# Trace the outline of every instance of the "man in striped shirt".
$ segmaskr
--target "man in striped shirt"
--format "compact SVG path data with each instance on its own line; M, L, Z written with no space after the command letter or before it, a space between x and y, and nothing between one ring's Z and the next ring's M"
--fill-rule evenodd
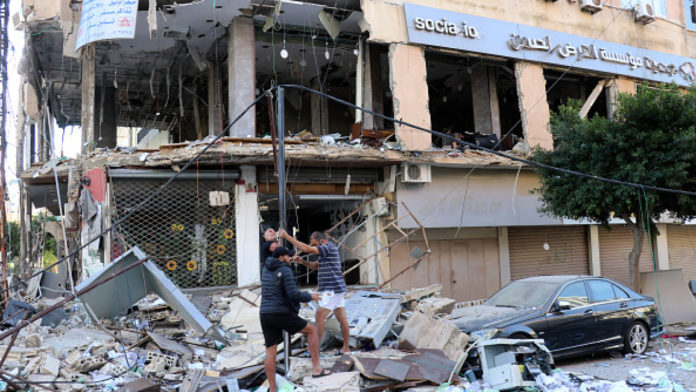
M347 320L345 308L345 299L346 287L342 272L342 267L338 249L336 245L328 240L322 232L314 231L310 237L310 244L306 244L289 235L285 230L280 230L279 235L290 242L297 249L306 253L318 255L318 261L314 262L305 261L298 258L298 262L310 269L318 269L318 289L322 297L315 316L320 341L323 336L326 318L332 310L340 324L343 340L343 346L340 350L341 354L350 352L349 343L349 326Z

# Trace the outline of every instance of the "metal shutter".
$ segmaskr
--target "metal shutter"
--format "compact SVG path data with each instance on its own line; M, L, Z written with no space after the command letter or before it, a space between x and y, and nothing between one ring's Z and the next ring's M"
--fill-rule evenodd
M589 259L587 245L587 239L585 226L559 226L555 227L508 227L511 279L515 280L531 276L546 275L564 275L589 274ZM544 250L544 243L549 243L549 250Z
M611 230L601 227L599 229L599 240L601 271L602 276L615 280L629 286L629 279L628 256L633 246L633 238L630 229L625 225L612 225ZM640 257L640 272L646 272L652 271L652 259L647 238L644 242Z
M682 269L684 276L686 280L696 280L696 226L686 225L678 225L667 225L667 235L669 254L670 269Z
M222 181L207 179L198 180L194 178L175 181L131 216L117 228L116 240L124 249L136 245L144 252L178 285L183 288L237 285L237 276L234 197L234 181ZM114 207L117 219L129 212L163 184L167 179L135 178L118 178L113 180ZM228 206L211 206L209 196L210 191L228 191L231 199Z
M420 263L416 269L410 268L392 282L391 287L397 289L409 289L417 287L422 287L435 283L441 283L443 288L441 292L443 296L461 301L487 298L500 288L500 274L497 238L482 238L480 239L467 239L433 240L429 241L431 254ZM395 246L390 255L390 268L392 276L407 267L413 260L408 254L416 245L422 249L426 249L424 241L409 241L408 246L402 245Z

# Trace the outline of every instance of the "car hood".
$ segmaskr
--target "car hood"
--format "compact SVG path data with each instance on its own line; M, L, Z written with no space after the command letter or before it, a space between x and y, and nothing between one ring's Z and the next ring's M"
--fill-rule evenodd
M480 329L502 327L513 321L529 316L537 311L536 309L524 308L499 307L486 305L478 305L454 310L448 318L450 322L454 323L459 329L468 333Z

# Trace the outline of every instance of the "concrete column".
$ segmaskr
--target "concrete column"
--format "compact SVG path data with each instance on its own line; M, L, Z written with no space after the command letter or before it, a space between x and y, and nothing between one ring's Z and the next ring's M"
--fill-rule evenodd
M487 66L480 65L473 68L472 73L472 91L474 115L475 131L482 134L494 134L501 138L499 105L497 93L495 73Z
M401 44L391 44L389 50L390 74L390 84L393 96L394 118L428 129L432 128L428 104L429 100L428 96L427 73L424 50L418 47ZM395 124L397 139L405 150L419 151L431 149L432 139L431 134L402 125Z
M371 56L370 49L371 46L368 42L363 45L362 55L364 59L363 62L363 105L366 109L373 110L373 85ZM363 112L362 116L363 128L366 129L374 129L374 125L375 123L373 115Z
M611 117L615 111L617 106L617 98L619 93L635 94L637 86L636 82L632 80L625 77L617 77L611 81L608 87L608 95L607 99L608 111L609 116Z
M588 226L588 247L590 274L594 276L601 276L600 244L599 241L599 226L594 224Z
M500 287L504 286L511 282L510 262L508 228L506 227L497 227L498 244L498 248L500 264Z
M669 257L668 236L667 229L667 225L663 223L664 224L656 224L656 227L659 233L655 241L655 247L654 251L656 255L657 259L657 270L670 270Z
M238 285L243 286L260 282L260 245L257 184L256 179L256 168L252 166L241 166L241 176L235 187L235 191L236 249L237 271Z
M95 98L94 134L93 139L96 147L102 147L113 148L117 146L117 128L118 114L117 91L114 87L96 87Z
M217 135L222 129L222 109L221 96L222 92L221 87L221 78L219 65L211 62L208 65L208 135Z
M228 90L229 104L228 111L230 123L248 106L253 102L256 97L255 91L256 87L255 70L255 37L253 19L237 17L231 23L229 29L228 54ZM242 137L256 137L255 121L255 108L251 108L229 131L229 136Z
M94 149L95 100L96 78L95 45L96 44L92 43L85 46L82 50L81 60L82 78L82 99L81 118L82 140L82 155Z
M514 63L519 105L525 141L526 141L530 148L538 146L550 150L553 148L553 140L549 129L550 111L546 95L546 84L543 73L543 68L537 64L522 62Z

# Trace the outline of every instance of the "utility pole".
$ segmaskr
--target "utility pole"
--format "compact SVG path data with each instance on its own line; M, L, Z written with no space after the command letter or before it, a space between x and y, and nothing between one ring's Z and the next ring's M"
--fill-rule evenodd
M8 65L8 18L9 0L0 0L0 35L0 57L1 61L0 68L0 80L1 84L0 89L0 260L2 271L2 276L3 300L7 299L8 294L7 279L7 268L8 264L7 255L7 235L6 231L7 225L7 220L5 204L6 195L5 158L7 146L6 136L7 112L7 101L6 99L8 79L7 71Z
M279 216L279 229L286 229L287 220L286 199L285 157L284 142L285 133L284 116L284 87L279 87L277 91L277 114L278 122L277 126L278 144L278 194ZM288 332L283 332L284 342L284 364L286 375L289 370L289 358L291 353L290 346L290 340Z

